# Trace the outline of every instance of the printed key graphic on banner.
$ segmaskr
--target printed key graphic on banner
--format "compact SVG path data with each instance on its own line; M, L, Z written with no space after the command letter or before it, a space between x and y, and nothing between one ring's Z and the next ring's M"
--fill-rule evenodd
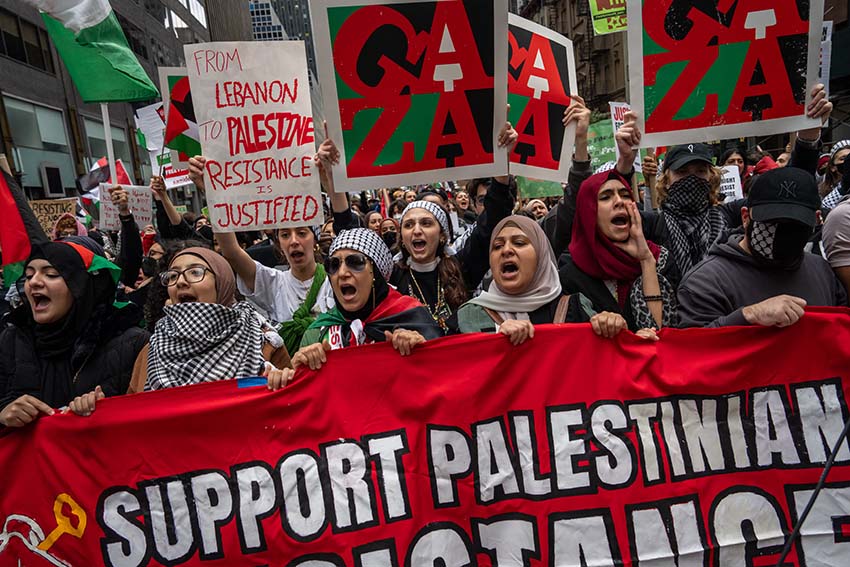
M205 171L206 195L215 229L229 232L299 226L318 223L322 217L320 185L313 161L315 141L305 49L303 41L273 41L269 42L222 42L184 46L204 155L207 159Z
M702 2L695 0L628 0L628 36L631 104L642 120L642 147L659 146L749 136L764 136L819 126L821 121L807 118L805 112L811 88L817 82L824 0L792 0L768 3L763 0L740 0L736 2Z
M316 0L310 3L319 76L330 135L341 152L340 164L334 170L337 189L351 191L505 174L508 170L506 151L497 147L498 133L505 121L507 96L507 0L484 2L477 0Z
M510 105L509 119L519 134L518 142L510 155L510 173L538 179L559 182L567 178L575 136L575 126L572 122L567 129L563 125L564 112L570 103L570 93L577 92L572 42L559 34L513 14L509 14L509 30L508 101Z

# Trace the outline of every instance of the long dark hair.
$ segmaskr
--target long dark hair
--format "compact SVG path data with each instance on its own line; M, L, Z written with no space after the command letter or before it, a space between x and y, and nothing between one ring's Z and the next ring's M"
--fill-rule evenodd
M453 256L446 254L445 250L446 244L441 241L436 251L436 256L441 259L437 266L438 277L441 281L446 300L451 310L455 311L471 297L463 278L461 266L458 260ZM397 263L399 270L410 271L407 260L410 256L404 246L400 246L402 256L401 261ZM401 234L399 230L399 241L401 241Z

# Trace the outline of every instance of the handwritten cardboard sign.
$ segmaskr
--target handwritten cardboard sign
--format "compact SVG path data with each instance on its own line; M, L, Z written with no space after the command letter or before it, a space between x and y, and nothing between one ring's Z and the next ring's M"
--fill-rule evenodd
M57 199L35 200L29 202L31 208L46 234L50 235L55 224L61 216L67 213L74 214L76 210L77 198L67 198L65 199Z
M136 223L139 228L149 224L153 224L152 195L150 188L146 186L122 185L121 187L128 192L128 204ZM101 198L100 203L100 216L98 225L101 230L119 230L121 226L118 210L112 202L109 192L111 185L104 183L99 186Z
M269 42L220 42L184 46L195 114L198 120L203 155L207 158L205 175L207 199L215 231L229 232L299 226L320 223L322 216L319 177L312 159L315 152L314 128L304 42L300 41L273 41Z

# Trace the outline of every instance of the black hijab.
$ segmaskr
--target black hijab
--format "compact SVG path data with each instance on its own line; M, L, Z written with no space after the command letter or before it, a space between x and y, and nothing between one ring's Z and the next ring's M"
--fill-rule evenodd
M105 316L111 308L115 293L115 283L108 270L100 270L93 273L89 272L83 255L89 251L93 257L99 246L88 237L74 237L60 242L39 243L34 245L28 262L37 259L46 260L59 272L69 289L73 298L73 303L68 313L61 320L48 324L37 324L34 320L29 306L26 307L28 323L33 332L36 349L40 356L50 358L69 353L79 338L83 337L85 329L93 319Z

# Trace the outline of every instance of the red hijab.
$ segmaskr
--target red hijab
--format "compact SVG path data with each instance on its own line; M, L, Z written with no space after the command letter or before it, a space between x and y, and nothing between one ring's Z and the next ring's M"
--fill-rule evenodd
M618 304L624 306L633 282L641 273L640 262L629 255L600 233L597 224L598 196L600 188L609 180L621 182L625 188L631 186L615 169L593 175L583 182L578 192L575 218L572 229L572 238L569 247L570 256L577 267L583 272L594 278L605 280L616 280L618 287ZM648 242L649 247L657 261L661 249L652 242Z

